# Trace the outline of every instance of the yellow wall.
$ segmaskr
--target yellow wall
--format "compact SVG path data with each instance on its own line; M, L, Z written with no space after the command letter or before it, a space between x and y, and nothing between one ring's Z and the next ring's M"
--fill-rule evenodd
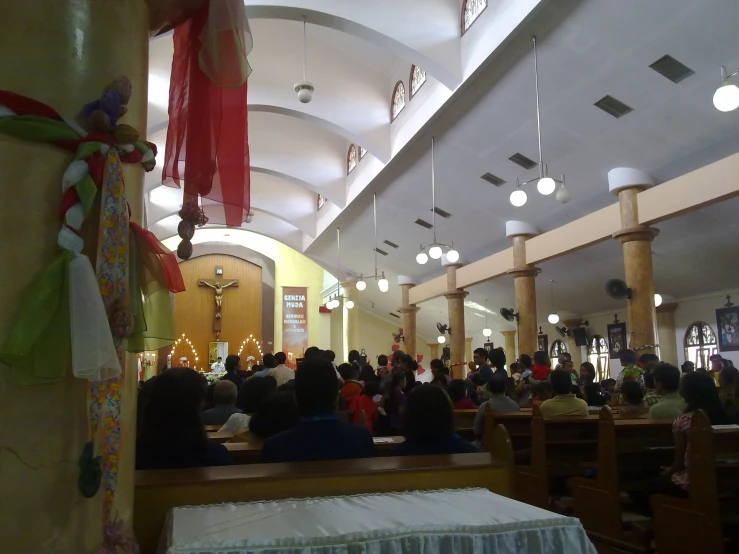
M361 348L365 349L370 363L376 364L377 356L384 353L388 355L392 352L391 347L394 343L392 333L397 333L401 325L399 319L397 324L393 324L378 317L368 311L360 310L359 319L360 341ZM431 358L431 352L427 344L428 340L422 337L418 337L417 344L417 353L423 355L422 366L427 368ZM403 343L401 342L399 346L403 351Z

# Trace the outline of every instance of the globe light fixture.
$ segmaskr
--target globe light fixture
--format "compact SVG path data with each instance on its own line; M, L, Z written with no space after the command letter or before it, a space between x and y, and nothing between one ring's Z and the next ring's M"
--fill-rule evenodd
M659 307L663 302L663 299L661 295L656 293L654 295L654 301L655 307Z
M387 279L383 276L382 278L378 280L378 287L381 292L387 292L389 289L389 283Z
M482 332L485 337L490 337L492 334L492 330L489 328L484 328Z
M555 197L558 202L563 203L568 203L571 199L571 194L569 190L563 182L561 186L557 191Z
M373 211L374 233L375 246L374 251L374 275L367 277L370 279L376 279L380 292L387 292L389 289L389 284L383 273L378 272L378 265L377 222L377 203L376 194L373 194ZM362 291L366 289L366 283L362 274L356 284L357 291ZM418 263L425 263L426 260L420 262L419 255L417 258Z
M554 280L550 280L550 294L551 312L548 316L548 322L553 325L557 324L560 319L554 308Z
M421 252L416 256L416 260L418 264L423 265L427 263L428 261L428 256L425 252Z
M355 303L351 300L349 300L345 302L345 305L347 309L353 309L355 305Z
M437 338L438 343L440 344L444 344L446 341L446 337L443 335L439 335Z
M548 322L553 325L557 324L558 323L560 319L557 313L552 313L548 315Z
M442 256L443 252L441 247L437 246L432 246L429 250L429 254L430 258L435 259L440 259Z
M355 286L358 291L363 291L366 289L367 285L365 281L360 276L360 279L356 282Z
M728 83L729 79L739 74L739 70L727 75L726 66L722 66L721 69L722 85L718 88L714 94L713 99L714 106L720 111L725 112L729 112L739 108L739 87L733 84Z
M510 203L515 207L521 207L527 203L527 197L526 192L519 188L518 188L512 192L510 196Z
M459 259L459 253L455 250L453 249L448 251L446 256L448 261L452 263L457 262Z
M556 184L553 178L547 176L540 179L537 184L537 190L543 195L549 195L553 193L556 187Z

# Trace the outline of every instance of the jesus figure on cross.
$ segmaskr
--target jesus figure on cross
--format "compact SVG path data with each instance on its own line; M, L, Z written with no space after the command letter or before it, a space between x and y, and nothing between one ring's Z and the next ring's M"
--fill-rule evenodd
M221 314L223 299L223 289L227 288L234 285L238 285L238 280L234 280L229 282L222 285L217 281L212 284L202 279L198 281L201 286L206 286L214 289L215 293L216 311L215 315L216 319L221 319Z

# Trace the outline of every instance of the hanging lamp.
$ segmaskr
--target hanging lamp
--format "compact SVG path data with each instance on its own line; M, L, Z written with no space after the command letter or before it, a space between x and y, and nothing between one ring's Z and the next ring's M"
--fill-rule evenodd
M536 102L537 129L539 156L539 176L522 183L517 177L516 182L516 189L510 194L510 202L515 207L520 207L526 204L527 200L527 195L523 188L529 184L536 183L538 192L544 195L549 195L557 190L556 198L560 203L567 203L571 199L571 195L565 184L565 176L561 175L560 179L553 178L548 175L548 166L543 162L540 108L538 67L537 44L536 35L532 36L534 53L535 84ZM556 185L560 185L559 190Z
M374 230L374 240L375 244L374 249L374 274L365 278L367 279L374 279L377 281L378 289L382 292L387 292L389 289L389 281L385 278L384 271L381 273L378 272L377 256L378 252L377 237L377 217L376 194L373 194L373 208ZM364 291L367 286L364 275L360 275L355 285L358 291Z
M715 91L713 98L714 106L720 111L725 112L729 112L739 108L739 86L727 82L732 78L739 75L739 71L735 71L727 75L727 70L725 66L721 66L721 75L722 85Z
M313 83L306 78L307 53L306 34L306 17L303 15L303 80L294 84L294 89L297 94L298 100L302 103L309 103L312 99L312 95L315 89Z
M551 312L548 316L548 322L553 325L555 325L559 322L560 318L554 309L554 280L550 280L550 304Z
M486 298L485 303L485 327L482 332L485 337L488 338L492 335L492 330L489 328L488 323L488 312L487 305L488 301Z
M435 150L434 152L435 140L433 136L431 139L431 177L432 199L432 224L433 242L427 246L421 245L421 251L417 254L416 259L417 263L422 265L428 262L429 257L433 259L441 259L444 254L444 250L446 250L446 257L449 262L453 263L458 261L460 257L458 251L454 249L453 244L449 245L438 242L436 237L435 220L436 211L435 198Z
M347 297L341 294L340 273L340 229L337 227L336 231L337 235L337 281L335 287L335 292L329 292L329 300L326 302L325 307L330 310L337 309L341 304L342 299L347 309L351 309L356 305L353 301Z

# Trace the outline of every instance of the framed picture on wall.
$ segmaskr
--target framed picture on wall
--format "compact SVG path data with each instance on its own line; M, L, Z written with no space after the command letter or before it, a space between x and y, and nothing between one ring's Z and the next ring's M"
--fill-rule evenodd
M621 322L619 323L614 323L607 325L607 329L609 352L609 358L612 359L617 358L620 351L627 348L626 322Z
M495 347L494 348L494 344L491 340L490 342L485 342L483 346L484 349L490 354Z
M718 335L718 347L720 352L739 351L739 307L727 307L716 310L716 314Z
M549 352L548 343L548 335L544 334L539 334L538 336L537 349L547 354L547 356Z

